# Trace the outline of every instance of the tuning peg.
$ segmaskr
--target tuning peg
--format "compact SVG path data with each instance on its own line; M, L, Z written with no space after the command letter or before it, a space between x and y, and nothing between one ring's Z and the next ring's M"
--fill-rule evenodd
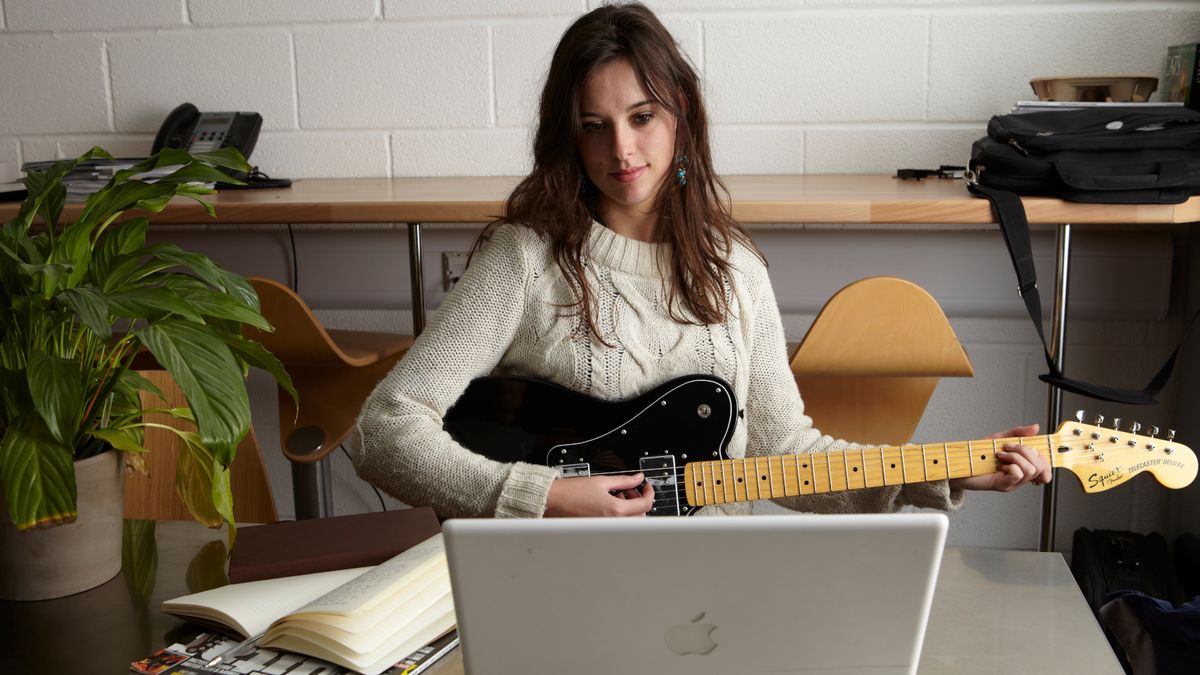
M1156 437L1159 432L1159 427L1152 425L1149 429L1149 434L1151 438Z
M1095 420L1094 425L1098 426L1102 425L1105 419L1103 415L1098 414L1095 416Z
M1130 428L1131 433L1136 434L1142 429L1140 422L1134 421Z
M1169 442L1172 442L1175 436L1175 430L1173 429L1168 429L1167 438L1165 439Z
M1112 422L1113 426L1113 429L1119 431L1120 429L1120 425L1121 419L1119 418L1113 418Z
M1083 423L1085 415L1085 411L1081 409L1076 411L1075 417L1078 422Z

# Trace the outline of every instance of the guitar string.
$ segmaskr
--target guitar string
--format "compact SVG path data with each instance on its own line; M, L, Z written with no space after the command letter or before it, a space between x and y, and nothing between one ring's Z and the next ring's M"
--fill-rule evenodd
M656 488L655 504L670 507L677 507L681 504L692 505L686 499L686 492L681 492L680 489L663 491ZM762 496L763 490L759 489L757 492L758 496L751 498L738 499L735 486L734 490L733 499L726 499L722 501L713 500L708 502L708 504L731 503L777 498L781 496L798 496L796 495ZM865 489L869 487L879 487L889 485L886 482L881 485L877 486L870 486L864 485L860 487L852 486L847 483L845 488L837 488L818 492L815 489L811 492L807 493L801 492L797 494L800 496L806 496L812 494L825 494L860 489ZM620 471L599 472L588 474L592 476L629 475L637 471L625 470ZM685 470L682 466L673 471L670 477L678 479L685 475ZM720 488L723 498L728 489L723 485L718 488L718 484L715 483L711 486L716 497L716 491ZM775 455L770 457L796 457L798 462L799 457L805 456L810 453L805 454ZM711 461L736 461L744 458L729 458L722 460L696 460L695 463ZM749 484L745 484L742 488L742 493L748 495L748 491ZM666 494L667 498L663 499L659 499L658 494ZM680 495L682 498L675 498L670 496L673 491L675 495ZM661 475L651 476L655 478L666 477ZM1000 465L997 462L995 466L998 471ZM892 483L891 485L899 485L905 483ZM816 452L811 455L820 456ZM863 478L865 483L866 478L865 473ZM939 477L932 480L941 480ZM687 486L682 486L685 491ZM928 482L926 481L914 481L917 482ZM656 471L652 469L648 472ZM883 478L886 480L886 474ZM756 471L756 475L760 475Z
M739 499L737 493L737 486L734 486L733 500L726 499L722 502L716 499L716 493L719 483L714 482L712 486L714 498L709 504L725 503L747 501L754 501L765 499L776 498L772 496L763 497L761 489L757 490L757 495L754 499L749 498L748 483L742 487L743 494L747 496L743 499ZM686 501L686 493L682 493L682 498L677 498L669 497L673 491L676 496L681 494L677 486L675 490L668 489L666 492L668 499L659 499L656 495L654 504L669 507L678 508L680 504L691 504ZM677 480L683 477L686 473L686 465L673 468L669 474L653 473L660 470L651 469L641 471L645 474L649 474L654 478L661 478L670 477ZM924 450L924 444L911 444L913 445L893 446L883 446L876 448L868 448L860 449L860 456L867 450L878 450L885 453L888 449L893 449L900 450L899 456L902 464L907 464L904 461L904 449L917 447ZM866 475L864 472L863 477L864 485L860 487L851 486L848 473L844 488L837 489L833 488L831 483L831 489L823 492L818 492L813 484L813 491L806 494L823 494L860 489L865 489L868 487L880 487L878 486L866 486ZM1044 436L1026 437L1017 437L1002 439L982 439L989 440L989 444L994 447L998 442L1021 441L1044 440L1048 443L1053 439L1049 434ZM771 455L770 458L778 457L782 458L787 457L795 457L798 464L802 456L811 456L816 457L824 455L827 459L827 472L829 472L832 480L832 462L829 461L829 455L825 453L794 453L785 455ZM958 454L965 450L968 458L971 464L971 475L983 475L974 473L974 469L973 456L974 450L970 448L970 443L976 443L982 441L972 441L967 443L967 448L956 448ZM628 469L624 470L590 473L589 476L630 475L638 471ZM744 469L745 462L751 458L725 458L714 460L695 460L686 464L712 461L723 462L735 461L742 460ZM881 485L886 486L886 469L883 469L882 464L885 458L881 455L880 459L881 465L881 471L885 482ZM844 472L849 470L849 461L847 457L843 456L842 460ZM725 497L729 488L722 485L719 489L721 490L721 497ZM949 452L947 444L942 444L948 460L949 460ZM774 490L774 481L772 476L768 490ZM796 464L794 469L799 477L800 465ZM1000 469L1000 465L997 461L994 466L997 471ZM806 496L801 487L798 495ZM927 478L928 474L927 467L923 475ZM815 462L811 462L804 465L812 464L815 471ZM783 485L786 492L786 478ZM904 484L908 481L903 481L898 484ZM796 495L784 495L783 496L794 496ZM696 487L703 487L701 484ZM864 461L863 466L867 466ZM785 471L785 476L789 472ZM756 469L756 475L759 475ZM937 478L932 480L941 480ZM930 482L926 480L921 482ZM659 489L655 492L661 492ZM686 486L682 487L686 490Z

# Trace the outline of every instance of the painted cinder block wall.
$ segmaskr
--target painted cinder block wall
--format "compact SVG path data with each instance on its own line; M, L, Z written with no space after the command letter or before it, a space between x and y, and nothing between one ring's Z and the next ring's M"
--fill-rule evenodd
M160 121L178 103L189 100L204 110L256 110L265 125L252 161L270 174L296 178L522 174L529 167L528 142L536 96L554 44L569 21L598 2L572 0L0 0L0 163L73 156L98 143L118 155L145 155ZM1200 7L1195 2L806 0L660 0L647 3L660 14L705 80L717 167L726 174L891 172L898 168L963 163L989 117L1032 95L1027 82L1035 76L1163 71L1167 45L1200 40ZM1045 421L1045 389L1035 378L1043 369L1036 337L1022 313L999 236L990 228L867 228L830 225L752 229L769 258L789 339L800 340L823 300L854 278L893 273L922 283L943 303L977 370L974 379L943 381L916 435L920 442L974 438L1021 421ZM1175 343L1193 279L1190 231L1077 230L1068 369L1122 385L1141 385ZM295 252L283 227L201 227L172 233L171 239L204 251L235 270L291 280L294 253L300 290L329 325L403 331L410 327L404 230L401 224L338 229L297 225ZM1075 526L1195 531L1194 494L1168 493L1142 477L1120 490L1088 497L1063 480L1058 545L1067 550ZM951 541L962 546L1036 547L1039 491L1029 487L1014 495L972 495L952 520ZM1184 374L1171 384L1160 406L1133 410L1068 400L1066 405L1166 426L1178 422L1186 443L1186 403L1195 400L1195 364L1185 352ZM273 390L263 377L253 379L255 418L282 514L292 511L289 470L279 454ZM426 285L431 308L441 300L440 253L468 248L475 225L426 230ZM333 457L339 513L379 508L342 456ZM1035 232L1043 289L1052 280L1053 232Z

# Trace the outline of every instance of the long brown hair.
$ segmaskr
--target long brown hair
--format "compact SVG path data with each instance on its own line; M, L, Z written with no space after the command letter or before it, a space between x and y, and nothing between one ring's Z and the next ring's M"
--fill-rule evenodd
M587 77L598 68L620 58L628 59L645 91L676 119L675 153L686 158L686 183L682 186L669 174L656 199L658 218L654 239L672 245L674 255L667 276L667 308L674 320L708 325L722 321L729 310L725 284L731 278L727 256L736 239L763 256L728 211L728 191L713 169L709 146L708 123L698 76L678 48L671 34L646 6L636 3L603 6L584 15L567 29L555 50L540 101L539 122L533 145L534 170L507 197L505 216L490 224L481 235L481 240L500 222L528 226L549 238L558 265L575 290L576 303L594 337L604 342L594 318L595 303L584 272L582 252L597 212L597 191L586 176L577 149L581 133L580 94ZM677 309L681 302L694 318L685 318Z

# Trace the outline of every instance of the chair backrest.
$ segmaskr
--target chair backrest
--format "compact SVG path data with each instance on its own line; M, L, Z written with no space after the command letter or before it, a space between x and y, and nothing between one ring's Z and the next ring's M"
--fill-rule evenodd
M135 472L127 475L125 489L125 517L156 520L192 520L191 516L175 492L176 458L183 445L174 433L164 429L148 428L145 434L145 446L151 451L144 456L148 476ZM239 446L231 470L231 489L236 522L263 523L278 520L273 494L254 432L252 427ZM150 370L139 373L157 386L167 399L166 403L147 393L141 393L145 407L178 407L187 405L185 395L166 370ZM195 429L193 425L160 413L147 415L147 421L183 428Z
M326 330L303 299L288 287L274 280L262 277L253 277L249 280L259 297L261 313L275 328L275 332L267 333L251 328L244 329L246 336L261 343L284 364L340 365L363 366L377 362L407 348L411 341L401 344L395 334Z
M364 401L374 387L405 353L414 340L411 336L389 333L325 329L301 297L285 285L271 279L256 277L249 279L259 296L262 314L277 329L270 333L247 328L246 336L261 343L281 361L289 373L299 395L300 405L298 411L292 397L281 390L279 394L279 417L282 451L289 460L302 464L320 461L336 448L348 435ZM288 438L296 429L318 427L324 434L323 451L298 455L289 449Z
M865 443L900 443L910 441L940 376L972 377L971 363L937 302L918 285L894 277L874 277L855 282L838 291L822 308L790 363L809 415L820 430L835 437Z

